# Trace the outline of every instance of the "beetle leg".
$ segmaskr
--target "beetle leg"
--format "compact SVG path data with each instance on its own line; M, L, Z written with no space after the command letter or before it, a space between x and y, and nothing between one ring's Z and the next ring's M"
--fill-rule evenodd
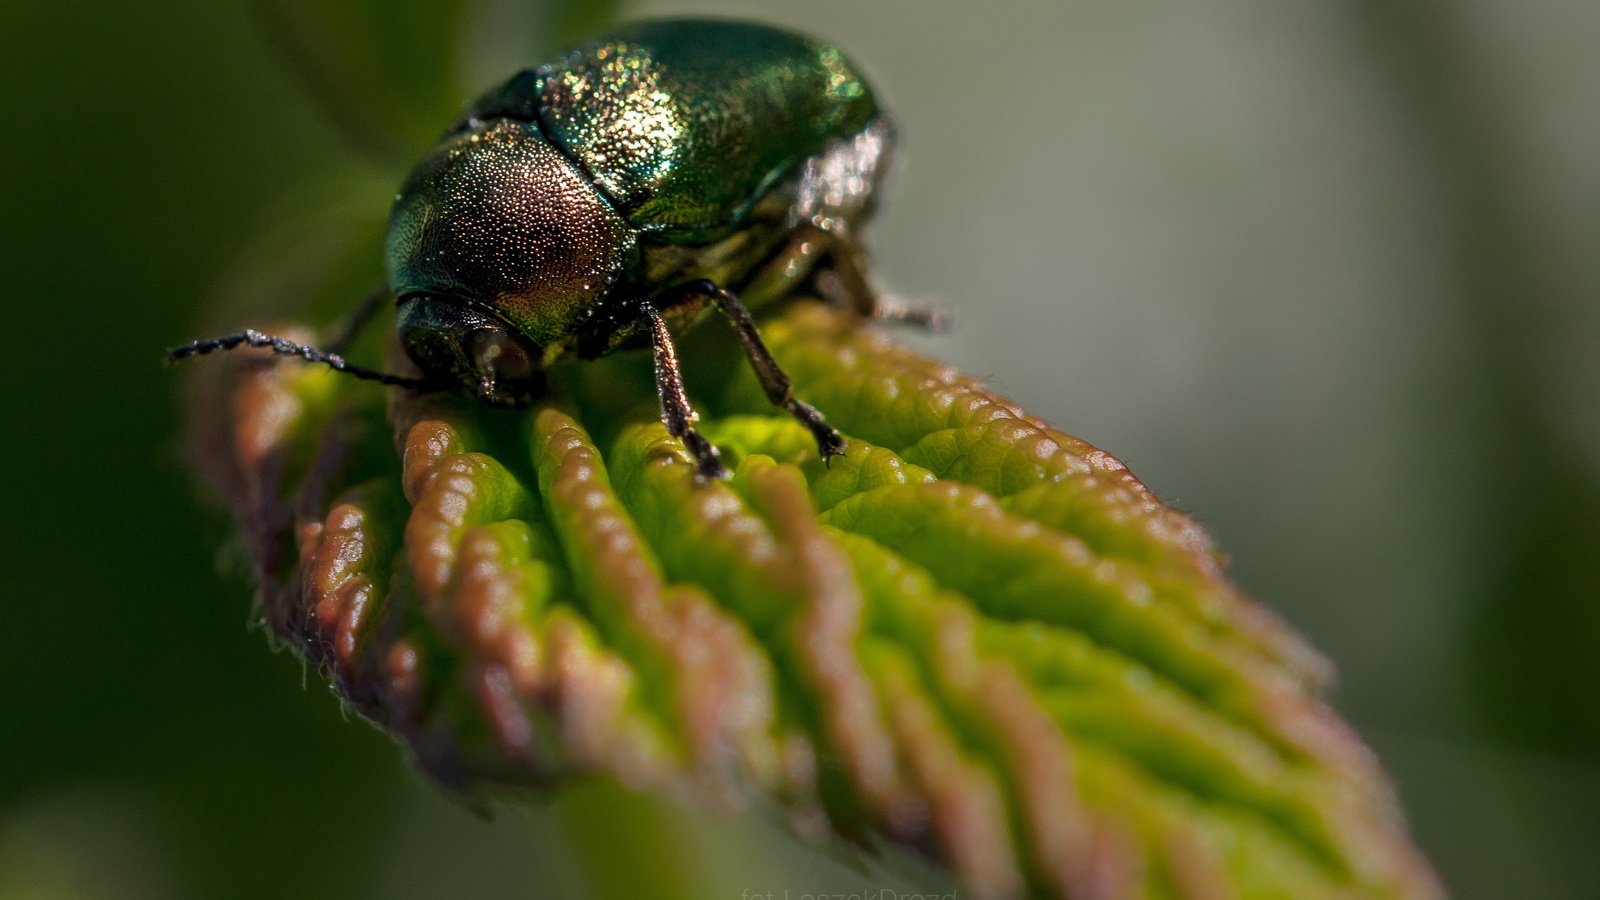
M819 261L826 253L832 238L819 228L808 226L796 231L756 268L754 272L741 286L741 293L758 306L793 294L806 279L814 274Z
M880 294L871 284L867 274L862 246L849 235L836 233L831 236L832 244L829 254L832 267L818 274L831 274L836 281L831 287L824 281L819 281L819 288L833 304L853 309L864 317L888 323L911 325L938 333L949 329L950 314L935 307Z
M830 425L816 409L793 396L791 382L765 346L750 313L736 295L708 281L703 281L684 286L682 290L708 296L734 329L769 401L784 410L807 427L815 439L824 462L828 464L833 456L843 455L845 443L837 429Z
M873 317L882 322L913 326L930 332L941 333L948 331L952 320L952 315L947 311L930 305L908 301L897 297L880 295L876 300Z
M880 294L865 275L865 264L861 247L848 233L814 226L806 226L798 230L763 263L744 285L741 292L758 304L792 294L807 276L812 277L815 288L822 298L835 307L851 310L862 317L889 323L910 325L936 332L946 331L951 317L943 310Z
M676 349L664 319L653 307L646 305L641 308L641 314L649 321L654 356L655 376L660 402L662 420L670 434L680 439L696 461L697 474L700 479L718 479L727 477L727 470L721 462L716 448L692 427L698 418L685 393Z
M866 275L865 255L861 245L847 234L836 231L826 232L829 245L828 259L829 263L823 273L833 275L834 282L830 285L819 285L835 305L852 309L865 318L876 318L882 301Z

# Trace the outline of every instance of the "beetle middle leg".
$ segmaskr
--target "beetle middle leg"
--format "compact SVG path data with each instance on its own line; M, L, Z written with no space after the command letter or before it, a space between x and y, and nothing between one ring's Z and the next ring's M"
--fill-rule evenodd
M827 423L818 410L792 395L792 383L765 346L750 313L736 295L708 280L701 280L679 285L662 298L666 306L698 299L708 299L733 327L768 399L773 405L785 410L812 433L825 464L834 456L843 455L845 443L837 429Z
M686 395L675 345L665 321L654 307L647 304L639 311L649 324L654 358L655 377L660 401L662 420L670 434L680 439L695 460L697 475L704 479L718 479L727 477L727 470L720 460L716 448L692 426L698 417Z

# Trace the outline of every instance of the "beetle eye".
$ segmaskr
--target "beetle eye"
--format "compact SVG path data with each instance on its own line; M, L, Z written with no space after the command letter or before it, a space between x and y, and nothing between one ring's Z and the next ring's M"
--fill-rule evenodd
M400 338L407 353L430 377L449 380L471 389L490 401L518 403L537 391L540 373L538 349L499 318L457 299L427 294L410 294L400 300L398 311Z

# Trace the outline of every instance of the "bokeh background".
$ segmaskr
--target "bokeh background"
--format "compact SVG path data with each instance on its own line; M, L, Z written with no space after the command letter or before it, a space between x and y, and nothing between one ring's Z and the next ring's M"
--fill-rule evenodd
M879 276L901 294L938 299L961 317L954 335L919 342L997 385L1061 426L1122 456L1159 494L1200 517L1232 555L1234 576L1324 647L1344 673L1336 702L1387 762L1421 843L1461 898L1600 897L1600 141L1600 7L1588 0L1209 0L1144 4L1050 0L937 3L832 0L681 3L640 0L620 13L711 12L767 19L836 38L868 71L901 123L902 159L875 234ZM366 142L372 122L439 128L430 117L611 11L607 5L485 0L455 38L428 25L444 4L350 5L386 58L347 51L346 93L388 91L391 105L327 104L248 4L193 0L144 4L9 0L0 6L0 270L4 275L0 634L0 898L653 896L647 876L600 872L632 835L599 796L503 808L488 821L421 783L382 734L347 718L312 674L249 628L250 594L178 450L178 379L158 364L160 349L213 327L212 298L241 268L283 268L258 238L337 209L374 223L405 166L405 148ZM824 851L794 849L767 833L654 808L677 836L679 865L706 868L714 896L865 882L866 876ZM442 42L455 49L454 80L437 76ZM349 278L375 280L380 262L372 255Z

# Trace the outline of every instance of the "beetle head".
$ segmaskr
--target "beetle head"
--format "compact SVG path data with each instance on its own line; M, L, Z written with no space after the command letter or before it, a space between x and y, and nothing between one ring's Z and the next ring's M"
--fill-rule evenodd
M558 353L621 278L636 247L635 233L585 177L532 123L496 118L451 135L413 171L397 198L390 220L387 251L390 283L399 301L401 340L409 356L432 377L457 381L495 402L513 401L535 383L545 358Z
M475 307L452 298L413 293L401 299L397 316L401 343L408 355L432 380L460 384L474 391L481 399L497 405L524 406L542 391L543 380L538 349L504 322Z

